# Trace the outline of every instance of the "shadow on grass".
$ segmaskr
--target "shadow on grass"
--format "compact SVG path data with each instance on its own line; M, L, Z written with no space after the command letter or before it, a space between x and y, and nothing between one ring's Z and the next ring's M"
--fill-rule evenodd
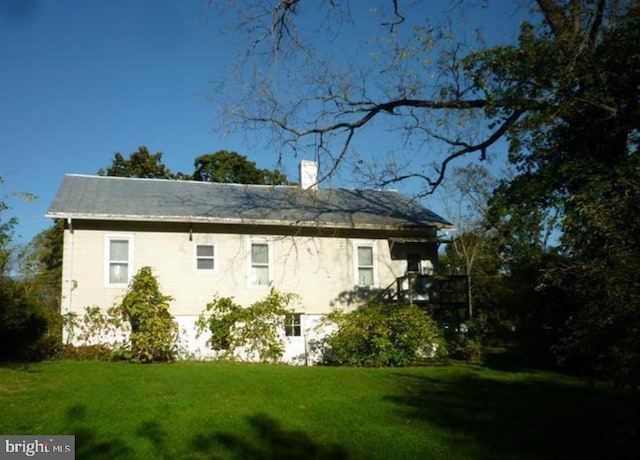
M500 380L469 374L442 379L398 373L404 394L388 398L403 407L408 416L444 430L448 435L452 444L460 446L461 451L472 453L472 458L487 459L588 459L592 458L637 459L640 446L640 394L595 390L534 379L528 382L516 380Z
M347 450L337 444L326 446L315 441L307 434L301 431L284 429L276 420L264 414L259 414L246 418L251 432L246 436L225 432L195 433L185 447L168 445L169 433L160 422L153 420L144 421L134 433L135 437L144 443L136 441L133 449L124 438L117 436L106 436L99 433L87 415L86 406L76 405L66 409L66 417L70 434L75 435L76 459L103 459L138 458L142 455L157 459L195 458L200 459L252 459L259 460L274 459L348 460Z
M76 450L75 457L78 459L106 459L127 458L131 456L132 451L126 444L122 438L101 436L97 431L88 424L86 407L82 405L70 406L66 411L66 417L69 429L69 433L64 434L75 434L75 446Z
M526 351L516 346L507 346L509 347L490 348L484 351L483 363L484 367L496 370L508 372L516 372L537 369L553 371L557 369L550 355L539 352Z
M207 458L214 459L223 458L264 460L269 459L308 459L319 460L328 459L346 460L348 456L346 449L338 445L325 446L315 441L306 433L294 430L286 430L274 419L264 414L257 414L247 418L252 434L248 439L233 433L216 433L196 435L193 439L191 449Z
M0 361L0 368L4 368L9 369L15 371L20 371L28 373L41 373L41 370L33 366L34 362L24 361Z

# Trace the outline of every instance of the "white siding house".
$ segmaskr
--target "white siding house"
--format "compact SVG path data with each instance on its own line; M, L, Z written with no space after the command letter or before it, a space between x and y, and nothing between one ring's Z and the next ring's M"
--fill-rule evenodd
M214 295L233 298L239 305L248 305L265 297L271 288L297 294L296 312L283 335L286 362L302 362L319 318L334 307L355 308L366 296L389 288L413 263L429 270L437 265L437 231L451 227L447 221L397 192L317 188L312 164L311 175L303 170L302 186L264 186L72 175L66 176L47 214L49 218L65 220L63 270L62 314L82 314L86 306L96 306L105 309L121 301L132 276L142 266L151 266L159 281L163 294L172 296L171 310L180 325L182 345L194 356L210 357L205 336L196 339L194 321Z

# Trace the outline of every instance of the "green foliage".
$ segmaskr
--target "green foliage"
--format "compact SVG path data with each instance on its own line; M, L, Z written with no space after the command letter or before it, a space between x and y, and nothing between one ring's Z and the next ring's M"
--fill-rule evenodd
M64 220L56 220L52 226L36 235L32 243L39 262L39 267L49 271L54 270L61 270L63 257L63 246L64 224Z
M169 296L164 296L160 291L158 282L152 272L151 267L146 266L141 268L132 280L129 288L120 306L123 318L129 322L131 330L130 334L131 350L133 360L143 363L149 363L155 361L165 361L173 359L176 352L175 347L178 331L178 327L169 310L169 302L173 299Z
M89 346L98 343L112 350L120 348L126 348L128 345L125 339L129 331L128 324L123 318L123 312L120 306L111 307L104 312L100 307L94 306L84 307L84 314L79 318L74 314L67 316L67 321L66 328L69 334L68 338L81 346Z
M479 313L474 318L461 323L459 327L447 327L444 333L444 336L449 357L465 361L472 364L480 364L483 360L483 349L488 327L485 314Z
M6 275L9 269L9 263L11 259L12 250L11 245L13 241L14 231L19 220L15 217L6 218L6 213L10 208L9 201L13 198L19 198L25 201L33 201L36 197L30 193L20 192L13 192L0 195L0 276ZM0 176L0 187L4 185L4 180Z
M62 269L64 220L57 220L52 226L36 235L21 253L21 278L32 297L46 309L58 313L60 309L60 302L62 278Z
M264 169L259 169L254 162L249 161L245 156L238 153L221 150L212 154L205 154L200 156L195 159L194 164L195 169L193 179L199 181L225 183L255 184L264 185L282 185L288 183L286 176L277 170L272 171Z
M500 46L467 56L465 64L469 77L487 96L486 116L497 121L519 112L519 119L508 127L509 158L517 174L502 183L494 195L489 222L496 230L493 247L503 260L501 283L508 293L499 309L516 324L520 341L532 350L553 350L560 364L593 377L604 377L621 384L640 385L640 344L637 339L640 328L640 282L636 265L640 255L640 156L640 65L637 48L640 37L640 4L636 2L578 2L574 5L550 0L537 0L546 19L540 26L523 23L517 46ZM554 231L559 236L560 246L554 251L547 246Z
M8 202L12 197L18 197L24 200L32 200L36 198L32 195L27 193L12 193L0 196L0 359L24 359L33 360L46 358L55 355L59 350L61 343L61 319L56 308L50 309L43 295L38 295L38 290L34 288L33 279L29 276L24 276L20 279L10 278L11 269L10 262L14 254L12 246L15 227L19 221L14 216L6 219L5 212L10 209ZM0 178L0 186L4 183Z
M124 360L129 361L139 361L132 351L130 336L130 325L124 317L122 306L113 306L105 311L97 306L84 307L84 312L80 318L75 314L70 314L65 317L64 327L67 332L67 343L63 345L60 355L65 358L84 360L96 359L110 361Z
M93 361L97 360L104 361L114 361L114 350L109 346L104 344L84 345L75 346L70 344L64 344L58 356L62 359L65 359L81 361Z
M377 367L388 366L405 366L415 364L445 353L436 322L426 313L418 307L399 303L385 304L372 302L361 306L349 314L337 309L326 316L325 323L332 324L338 329L326 338L323 345L324 353L323 361L327 364L334 365Z
M108 176L138 178L179 179L187 179L189 178L181 173L173 174L162 162L162 152L158 152L152 155L146 146L140 146L136 152L131 153L128 159L124 158L120 152L115 152L112 164L109 168L99 170L97 175Z
M209 342L210 346L218 352L218 357L222 359L245 359L252 361L257 359L261 362L277 362L281 359L284 349L281 337L284 330L284 322L285 316L293 311L290 307L295 298L294 294L282 293L272 289L267 297L245 308L235 303L232 298L215 297L212 303L207 304L205 310L199 317L196 324L199 335L206 331L212 333Z
M47 333L49 324L48 319L42 311L38 304L28 297L21 283L0 275L0 359L41 359L49 350L39 347Z

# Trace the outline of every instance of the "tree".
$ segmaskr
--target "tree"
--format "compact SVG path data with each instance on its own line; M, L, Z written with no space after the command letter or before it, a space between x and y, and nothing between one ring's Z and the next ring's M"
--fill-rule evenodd
M282 0L267 8L254 1L236 2L252 39L243 60L267 75L239 95L241 101L229 99L235 118L228 118L246 128L266 128L283 147L296 151L308 138L329 166L324 168L330 175L352 158L357 136L385 127L398 139L399 148L410 146L418 151L410 161L383 164L377 177L380 187L404 180L421 180L426 194L443 182L450 162L474 154L483 159L501 138L509 143L509 160L517 173L503 183L494 203L503 229L514 235L502 249L515 266L523 267L528 259L530 268L545 257L545 237L559 221L561 259L534 280L577 299L575 314L569 315L556 350L562 361L579 361L580 368L638 386L640 379L640 355L636 332L640 327L640 281L631 265L640 255L638 212L640 123L640 63L636 46L640 41L640 2L633 0L538 0L531 2L530 16L522 22L517 42L481 47L482 42L464 43L436 23L416 24L416 11L398 0L390 0L381 9L379 52L361 69L357 58L331 67L329 54L314 54L312 27L302 27L300 22L310 10L328 24L337 40L352 18L342 3L325 2L326 14L322 16L303 0ZM440 152L435 169L416 167L424 150ZM405 26L414 25L410 33L403 32Z
M10 200L17 198L27 201L33 201L36 197L30 193L20 192L13 192L11 193L3 193L0 197L0 276L4 277L9 274L11 260L14 249L12 246L15 228L18 223L18 219L14 216L7 218L6 213L11 209ZM4 186L4 180L0 176L0 187Z
M56 220L52 226L38 233L23 251L24 267L23 277L30 280L30 289L34 290L35 296L54 310L59 310L62 275L64 220Z
M432 23L424 15L424 4L389 0L371 8L359 5L357 23L374 30L375 36L357 40L359 33L346 3L280 0L269 4L253 0L245 0L228 7L226 2L211 2L223 4L222 13L231 11L247 33L248 47L231 77L234 81L233 93L221 95L221 106L227 109L221 121L222 129L269 132L280 156L313 148L327 178L348 163L358 170L362 161L371 166L375 161L368 155L360 158L355 144L359 136L379 135L386 132L398 138L398 150L405 147L410 153L399 159L394 151L387 160L381 160L373 172L379 187L414 179L430 193L444 178L447 166L455 159L475 152L484 159L488 149L506 133L508 127L518 119L521 109L497 114L494 107L501 105L474 82L463 60L465 50L473 50L472 46L456 42L449 31L450 23ZM432 148L446 155L432 175L426 152Z
M639 96L640 72L636 43L640 36L640 3L632 2L614 14L604 17L605 2L595 2L601 9L596 11L593 25L585 31L564 21L558 9L548 8L552 30L557 39L553 42L531 30L524 30L521 42L538 52L528 65L547 66L544 74L554 90L554 98L548 108L528 113L511 131L511 158L521 172L516 178L503 186L502 201L510 210L505 216L517 223L522 216L538 215L540 222L556 213L561 216L561 237L563 260L545 274L541 281L560 290L577 304L577 308L567 314L559 345L554 348L562 362L572 364L594 375L606 376L620 383L640 384L640 354L635 331L640 325L640 280L631 266L640 254L637 198L640 182L638 147L640 124ZM512 65L504 78L521 78L528 68ZM555 58L543 63L542 50L552 53ZM544 88L540 79L538 87L529 91L541 92ZM496 66L502 59L493 54L491 59ZM520 248L514 253L525 254Z
M130 323L131 330L130 335L131 349L133 360L142 363L150 363L154 361L167 361L173 359L176 353L176 342L178 331L178 325L170 314L169 303L172 298L161 293L158 281L153 274L151 267L145 266L138 271L132 280L120 307L124 319Z
M493 230L488 224L489 201L496 181L488 170L482 166L470 164L465 167L455 168L452 182L445 187L448 191L445 206L456 227L456 233L445 251L447 256L445 260L449 274L463 274L469 277L467 297L468 297L468 317L473 318L474 298L475 290L474 286L476 279L492 275L498 271L500 264L497 254L489 248L488 242L492 234ZM454 204L457 208L451 210L450 203Z
M42 356L53 356L59 351L62 344L62 326L63 320L60 312L61 302L64 221L58 219L52 226L37 234L21 253L22 261L21 282L26 295L38 307L41 314L46 320L47 327L46 332L37 345Z
M140 146L136 152L131 153L128 159L124 158L121 153L115 152L113 161L111 166L106 169L100 169L97 175L106 176L166 179L188 179L188 177L181 173L172 173L162 162L163 152L158 152L152 155L146 146Z
M192 178L197 181L228 183L271 185L279 185L288 184L286 176L278 170L259 169L254 162L249 161L245 156L238 153L222 150L212 154L205 154L197 157L194 162L195 171Z
M6 212L10 210L9 202L11 198L16 197L28 200L34 199L33 195L26 193L9 193L0 196L0 359L37 359L48 355L48 350L44 350L41 346L47 335L49 324L48 319L41 305L29 293L26 281L13 277L11 262L14 250L13 245L14 229L18 222L18 218L12 217L6 219ZM4 184L1 177L0 179L0 186Z
M39 359L43 357L40 352L38 344L46 334L48 329L48 322L39 305L30 298L20 282L11 278L0 276L0 360L9 359Z
M275 140L297 152L306 138L331 164L332 172L353 152L350 147L358 135L385 125L404 142L420 147L432 139L449 148L434 173L413 170L407 173L397 170L383 170L379 177L381 185L411 178L423 179L430 190L442 182L449 164L455 159L475 153L482 159L497 141L508 135L515 141L524 126L557 123L580 99L606 113L616 110L588 91L575 92L571 82L581 75L595 75L599 69L578 66L574 58L587 63L609 27L629 11L629 2L544 0L533 1L532 12L538 14L523 23L518 45L500 45L476 52L481 43L458 42L449 30L451 21L433 25L406 1L390 0L380 5L378 34L384 37L374 42L375 59L338 61L336 45L326 49L317 46L325 37L307 27L313 16L320 17L337 42L352 29L341 31L352 20L343 3L327 2L319 5L303 0L283 0L270 3L248 0L235 3L237 17L246 28L250 45L241 62L255 64L263 76L239 71L232 75L240 79L246 89L235 97L225 93L228 121L248 130L270 128ZM363 50L353 49L353 57ZM413 26L407 34L403 28Z

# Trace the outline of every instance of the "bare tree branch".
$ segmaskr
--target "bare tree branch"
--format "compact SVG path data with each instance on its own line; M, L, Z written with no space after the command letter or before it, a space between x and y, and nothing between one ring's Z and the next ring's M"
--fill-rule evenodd
M603 20L605 6L606 4L606 0L598 0L596 6L595 11L595 15L589 31L589 46L594 47L596 43L596 38L601 25Z
M454 152L444 159L441 165L437 179L429 183L432 187L431 192L433 192L437 186L441 184L445 177L446 170L449 163L453 160L461 156L471 153L479 151L481 152L483 156L486 156L486 149L499 140L524 112L524 110L516 110L506 119L496 131L484 141L478 144L465 146L461 149Z
M523 117L561 119L574 102L596 105L607 113L615 114L616 107L607 107L608 101L587 97L575 91L576 73L561 71L548 80L536 78L536 68L544 65L544 47L529 54L505 41L504 46L492 47L482 40L470 42L454 33L453 9L447 9L444 18L425 17L422 3L385 0L387 7L380 10L356 4L360 15L357 30L354 22L344 22L350 15L348 2L287 0L235 0L234 12L245 20L244 31L248 33L250 60L244 61L229 92L238 96L221 103L227 110L220 123L229 130L267 132L279 155L290 150L296 155L303 149L313 149L317 159L326 161L321 169L324 180L335 173L347 157L358 155L359 139L383 131L399 142L390 148L374 145L367 154L371 164L379 167L378 159L397 148L398 155L439 155L436 170L404 173L409 166L402 166L392 178L388 168L376 177L382 186L410 179L424 180L431 193L442 182L451 163L458 158L475 153L483 160L489 148ZM578 65L601 34L607 11L608 0L529 0L537 5L545 21L542 39L557 42L567 53L567 66ZM357 42L349 32L369 31L368 26L378 26L376 33ZM553 104L553 93L566 93L562 105ZM370 17L372 12L381 12L383 19ZM462 9L463 1L454 2ZM326 35L316 35L317 29Z
M405 21L406 19L399 11L399 4L398 0L392 0L392 2L394 10L394 15L396 16L397 20L393 22L384 22L380 25L387 26L389 26L391 32L394 32L396 26L399 25Z
M370 103L370 107L357 109L358 112L365 112L365 115L353 122L341 122L322 127L315 127L303 130L297 130L287 125L278 119L261 117L247 117L250 121L270 123L299 137L306 136L312 134L322 134L338 130L352 131L365 125L378 115L385 112L389 114L394 114L394 110L398 108L403 108L448 109L466 110L483 108L489 103L485 100L481 99L468 100L438 101L408 99L401 99L378 104Z

